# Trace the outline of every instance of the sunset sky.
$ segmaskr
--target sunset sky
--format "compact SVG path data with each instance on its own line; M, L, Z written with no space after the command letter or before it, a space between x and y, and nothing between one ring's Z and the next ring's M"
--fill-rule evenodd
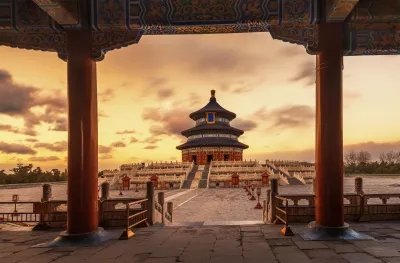
M308 55L303 47L274 40L266 33L251 34L167 36L143 36L139 44L107 53L104 61L98 63L99 137L99 169L118 168L119 164L143 161L171 161L180 160L180 152L174 148L183 141L180 131L195 125L188 115L208 103L211 89L215 89L217 101L225 108L236 113L238 117L231 124L246 131L240 140L251 147L244 152L244 158L263 161L267 158L314 160L315 132L315 56ZM37 165L43 169L62 168L66 166L67 147L66 98L66 63L60 60L55 53L32 51L0 47L0 169L7 170L19 163ZM400 58L393 56L366 56L362 57L344 57L344 138L345 150L369 150L375 158L383 151L400 150L400 107L399 102Z

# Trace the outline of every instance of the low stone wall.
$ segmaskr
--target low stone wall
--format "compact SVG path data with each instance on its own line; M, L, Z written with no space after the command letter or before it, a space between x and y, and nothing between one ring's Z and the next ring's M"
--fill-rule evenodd
M35 183L17 184L0 184L0 190L3 189L13 189L24 188L28 188L42 186L43 184L60 185L67 184L67 181L62 181L64 182L49 182Z

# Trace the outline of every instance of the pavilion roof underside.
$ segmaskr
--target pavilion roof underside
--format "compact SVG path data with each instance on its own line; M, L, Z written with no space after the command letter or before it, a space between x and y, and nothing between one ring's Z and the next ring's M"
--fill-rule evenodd
M227 134L230 134L238 136L242 135L244 133L242 130L232 127L228 125L216 123L217 124L202 124L188 129L181 132L182 136L188 136L202 133L205 131L209 131Z
M211 146L214 147L231 147L243 149L247 149L249 146L238 141L230 139L224 138L219 138L207 137L209 138L204 138L192 140L185 143L176 147L179 150L183 150L188 148L197 147Z
M91 0L89 15L79 10L78 0L53 0L49 1L35 0L1 0L0 5L0 45L57 52L63 57L65 52L65 30L82 28L84 21L88 21L93 35L93 50L100 58L106 51L137 43L142 35L167 34L198 34L221 33L270 32L273 38L306 46L309 54L315 54L318 49L318 25L321 19L331 22L343 22L345 38L344 55L399 54L400 44L400 0L327 0L326 10L320 11L318 4L321 0L223 0L211 1L183 0L162 0L158 1L140 0L115 0L111 1Z

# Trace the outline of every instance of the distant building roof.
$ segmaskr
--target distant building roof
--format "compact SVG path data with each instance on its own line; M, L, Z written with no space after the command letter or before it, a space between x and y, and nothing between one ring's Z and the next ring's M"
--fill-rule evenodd
M236 118L236 114L225 109L217 103L215 96L215 90L211 90L211 97L209 102L206 106L201 109L190 114L189 117L194 120L197 120L205 116L206 112L213 112L218 113L219 116L224 117L225 117L231 121L232 120Z

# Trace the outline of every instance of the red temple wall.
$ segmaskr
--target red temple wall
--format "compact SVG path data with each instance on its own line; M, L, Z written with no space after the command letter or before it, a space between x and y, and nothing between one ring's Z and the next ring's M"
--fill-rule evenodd
M192 156L196 156L198 166L199 165L206 165L207 163L207 155L213 155L213 161L224 161L224 155L229 155L229 160L227 161L241 161L243 160L243 156L242 152L230 151L212 151L202 150L204 151L196 152L185 152L187 153L182 152L182 162L191 162L192 160Z

